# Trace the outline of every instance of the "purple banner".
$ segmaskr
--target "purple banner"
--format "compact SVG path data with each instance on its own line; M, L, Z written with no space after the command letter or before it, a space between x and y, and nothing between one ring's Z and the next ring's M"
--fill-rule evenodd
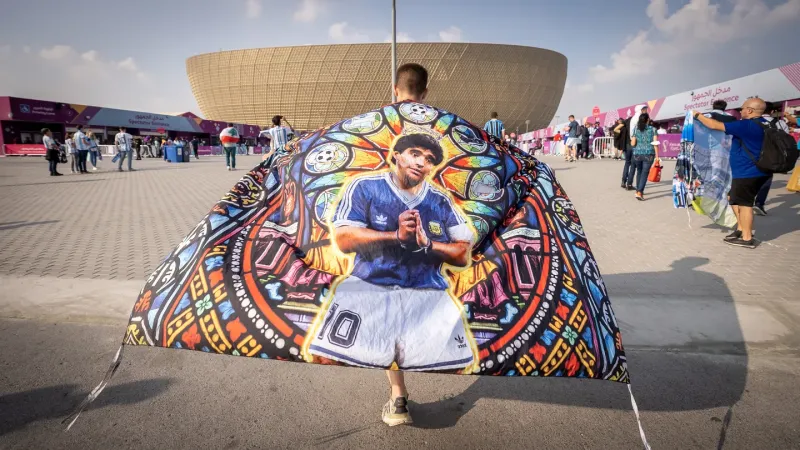
M662 158L676 158L679 156L681 147L681 134L663 134L661 135L657 135L657 139L660 143L659 148L659 156Z

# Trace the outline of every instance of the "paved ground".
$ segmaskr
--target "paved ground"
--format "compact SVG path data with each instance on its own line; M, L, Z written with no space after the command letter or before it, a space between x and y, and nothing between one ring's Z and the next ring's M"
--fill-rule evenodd
M48 178L44 161L32 158L0 158L0 448L382 448L386 447L475 448L642 448L625 386L607 382L542 379L499 379L411 374L410 381L416 426L387 429L378 414L388 392L381 372L261 361L148 348L129 348L112 384L67 435L58 423L100 379L120 340L133 301L146 276L243 172L226 172L221 158L208 158L181 165L144 160L136 173L104 172ZM770 217L756 219L757 236L765 242L756 250L735 249L720 242L724 232L701 217L672 209L669 182L648 187L648 201L641 203L617 186L621 163L597 161L568 165L551 157L551 162L581 215L622 327L633 383L645 428L653 448L716 448L722 439L726 448L800 448L800 250L800 195L785 191L786 177L777 177L768 206ZM256 156L239 159L240 169L257 164ZM733 404L730 425L723 440L723 420Z

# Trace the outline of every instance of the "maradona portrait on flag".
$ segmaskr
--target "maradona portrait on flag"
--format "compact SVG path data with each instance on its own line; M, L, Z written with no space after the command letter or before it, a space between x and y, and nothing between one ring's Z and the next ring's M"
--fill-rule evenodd
M463 305L448 292L447 270L468 267L475 234L465 215L456 207L448 194L428 180L436 167L443 163L444 153L438 141L442 136L422 127L407 126L390 148L389 169L355 178L345 186L332 223L334 245L343 253L355 255L352 272L337 282L324 319L312 335L309 353L360 366L388 368L395 364L400 370L428 370L463 369L477 361L477 353L463 313Z
M576 210L549 167L518 149L492 140L484 131L452 113L420 103L403 100L339 122L288 143L287 152L247 173L149 277L136 301L124 340L125 345L147 345L262 358L363 367L485 375L567 376L629 381L619 328L604 284Z

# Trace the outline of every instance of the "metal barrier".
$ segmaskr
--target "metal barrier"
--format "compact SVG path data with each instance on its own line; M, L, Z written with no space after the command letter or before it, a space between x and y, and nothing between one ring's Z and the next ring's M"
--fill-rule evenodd
M599 156L601 158L611 158L615 156L617 152L614 143L614 137L598 137L594 139L592 146L592 152L595 156Z

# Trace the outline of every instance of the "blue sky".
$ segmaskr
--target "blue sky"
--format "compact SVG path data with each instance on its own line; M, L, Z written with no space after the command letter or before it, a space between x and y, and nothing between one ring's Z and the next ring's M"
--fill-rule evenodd
M390 0L231 0L227 1L193 0L77 0L70 2L46 0L5 0L0 7L0 95L12 95L158 112L199 111L191 93L185 71L185 58L196 54L231 49L292 45L385 41L390 32ZM604 110L647 100L800 61L797 27L800 16L800 0L623 0L554 2L541 0L447 1L398 0L398 29L401 39L420 41L450 40L526 45L553 49L566 55L569 61L568 86L557 115L587 115L596 104Z

